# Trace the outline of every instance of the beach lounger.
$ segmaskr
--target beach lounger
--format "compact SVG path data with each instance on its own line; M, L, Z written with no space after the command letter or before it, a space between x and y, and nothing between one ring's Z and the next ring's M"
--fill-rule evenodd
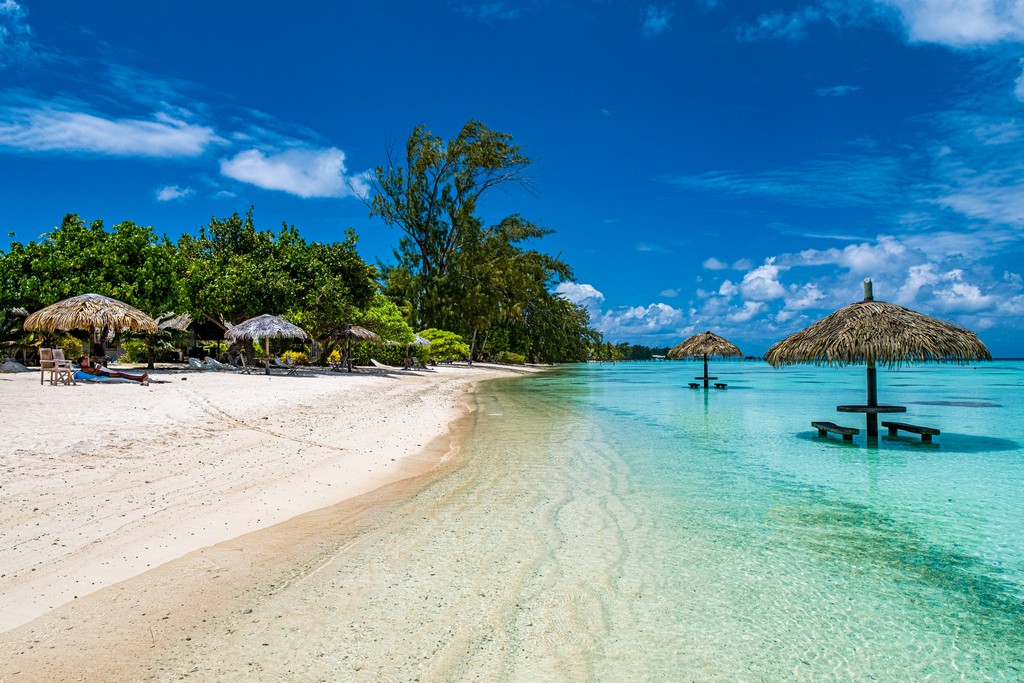
M206 371L211 369L211 367L198 359L193 357L189 357L188 361L189 365L193 370L202 371Z
M238 370L240 374L252 374L253 367L247 364L245 355L243 353L240 357L240 365Z
M206 360L206 364L214 370L224 372L233 372L238 370L238 367L230 364L220 362L210 356Z
M287 375L297 375L296 368L293 364L280 361L278 358L274 358L272 362L273 367L287 370Z

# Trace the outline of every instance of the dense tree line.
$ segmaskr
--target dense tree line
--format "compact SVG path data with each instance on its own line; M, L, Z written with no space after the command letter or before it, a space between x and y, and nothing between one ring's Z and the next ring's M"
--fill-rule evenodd
M507 134L495 132L472 120L448 143L419 126L412 132L402 157L376 170L376 191L369 212L402 231L392 263L374 267L360 259L352 230L336 242L306 241L295 227L285 224L275 231L257 229L252 212L212 219L194 235L185 233L175 242L129 220L107 228L100 219L87 224L73 213L38 241L14 242L0 256L0 312L17 306L32 311L71 296L91 292L121 299L154 316L187 311L196 320L222 328L263 313L284 315L324 343L344 324L360 324L398 342L411 342L414 330L448 331L462 337L472 358L561 362L587 360L601 343L585 310L551 293L559 282L572 279L572 270L563 260L530 247L551 232L515 214L488 225L476 211L481 197L492 190L526 184L525 172L531 163ZM5 318L4 329L15 324Z

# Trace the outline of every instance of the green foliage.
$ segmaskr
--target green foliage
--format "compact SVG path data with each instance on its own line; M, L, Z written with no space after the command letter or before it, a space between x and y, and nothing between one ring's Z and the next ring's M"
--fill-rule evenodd
M378 291L374 296L368 308L355 314L355 323L380 335L382 339L394 341L404 344L410 343L414 340L415 335L412 329L405 320L404 316L396 304Z
M179 241L181 296L192 316L237 323L263 313L284 314L318 340L342 324L350 322L357 309L368 306L375 291L373 278L377 272L357 255L355 234L349 230L342 242L332 243L305 242L294 226L283 225L277 233L256 229L251 208L243 219L237 213L226 219L211 218L209 226L201 229L198 238L186 234Z
M164 238L158 238L151 228L138 226L130 221L119 223L108 233L100 220L87 225L77 215L69 214L40 242L21 243L12 242L9 251L0 257L0 306L23 306L33 311L69 297L87 293L95 293L119 299L147 312L171 310L175 302L175 254L172 245Z
M418 333L432 344L428 347L424 347L428 350L428 357L433 360L465 359L469 357L470 349L461 336L449 331L429 328Z
M559 259L527 248L527 243L552 233L515 214L487 227L475 213L481 196L495 188L526 183L523 174L531 163L508 134L493 132L477 121L469 121L456 138L447 143L418 125L407 141L404 160L389 159L389 167L376 169L376 194L370 212L404 233L395 252L396 264L382 268L387 293L410 303L408 317L415 326L457 330L477 345L503 326L507 329L492 340L491 354L508 350L552 360L556 358L585 359L594 331L575 324L581 315L556 302L550 291L558 282L573 278L569 265ZM525 331L531 313L543 323ZM526 343L512 348L511 328L518 326L516 341ZM557 332L557 339L541 339L546 331ZM570 329L579 333L573 339L566 338ZM555 350L558 344L569 344L570 349Z
M83 354L85 347L83 340L71 335L62 335L54 340L54 348L60 348L64 353L66 359L73 362Z
M305 352L297 351L286 351L279 357L282 362L298 365L305 364L308 362L308 356Z
M501 363L516 364L520 365L525 364L526 360L525 355L507 351L503 351L496 354L493 358L494 362Z
M126 339L121 342L121 346L123 353L122 359L128 362L136 363L147 362L149 358L149 347L144 339Z

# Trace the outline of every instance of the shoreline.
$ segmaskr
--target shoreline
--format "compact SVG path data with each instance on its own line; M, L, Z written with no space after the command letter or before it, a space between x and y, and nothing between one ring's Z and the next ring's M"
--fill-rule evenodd
M0 438L16 447L4 463L4 480L0 490L0 526L8 539L0 549L3 651L14 652L35 641L41 649L79 650L104 633L133 622L129 613L85 637L58 633L68 622L87 623L103 619L104 603L117 604L132 585L191 566L184 574L222 578L224 563L209 559L234 543L252 542L252 533L273 537L276 526L309 525L308 514L353 521L380 498L438 476L457 454L459 418L470 414L473 390L480 381L529 373L539 369L476 365L417 373L362 373L298 377L153 373L168 383L141 388L134 385L70 387L38 386L36 373L4 376L0 391L16 408L0 428ZM264 574L285 560L276 552L264 558ZM112 419L110 413L136 416L139 424ZM18 668L19 656L13 654L0 671ZM142 593L147 601L160 592L156 584ZM112 639L107 645L120 652L124 640ZM315 545L317 533L299 535ZM112 654L100 646L92 656Z

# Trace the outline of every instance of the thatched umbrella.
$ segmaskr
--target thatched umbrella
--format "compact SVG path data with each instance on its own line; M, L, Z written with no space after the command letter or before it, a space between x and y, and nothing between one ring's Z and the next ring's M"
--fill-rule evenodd
M353 341L366 342L382 342L381 337L372 331L357 325L347 324L333 330L328 337L345 342L345 354L342 360L342 365L347 365L347 360L350 354L351 344ZM349 370L351 373L351 366Z
M704 387L708 389L708 383L711 378L708 374L708 358L712 356L728 357L733 356L742 357L742 353L738 347L721 337L711 332L707 332L694 335L668 351L667 356L672 359L693 358L703 358L704 368L703 377L698 379L703 379Z
M290 338L307 339L308 335L303 329L277 316L265 314L247 320L234 326L226 332L225 338L230 341L257 341L261 339L265 340L265 355L264 359L266 375L270 375L270 355L269 344L271 338Z
M774 367L798 363L822 364L839 367L863 363L867 364L867 437L878 436L877 412L869 409L877 406L876 364L891 367L913 362L944 362L965 363L977 360L992 360L989 351L973 332L894 304L874 300L871 281L864 279L864 300L845 307L774 345L766 353L765 360Z
M23 329L51 334L57 331L66 331L76 329L89 330L91 344L97 329L107 329L117 332L129 331L146 332L157 332L157 322L140 310L116 299L92 293L89 293L63 300L33 313L26 318L23 324Z

